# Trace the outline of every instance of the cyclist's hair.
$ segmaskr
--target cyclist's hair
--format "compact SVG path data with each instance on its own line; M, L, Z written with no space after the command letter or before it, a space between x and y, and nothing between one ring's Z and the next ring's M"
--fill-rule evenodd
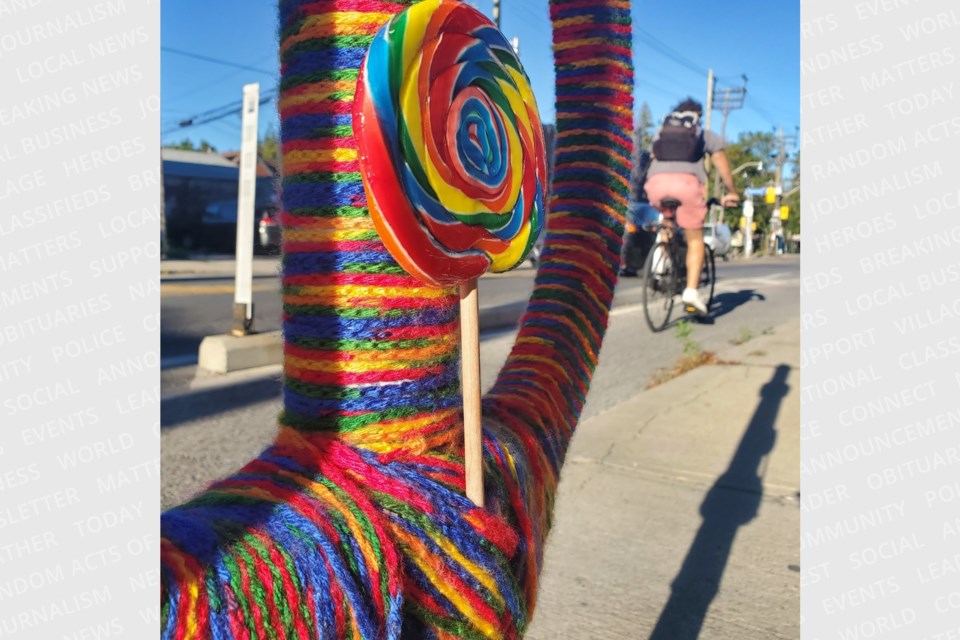
M699 114L702 114L702 104L690 96L679 103L674 107L673 111L694 111Z

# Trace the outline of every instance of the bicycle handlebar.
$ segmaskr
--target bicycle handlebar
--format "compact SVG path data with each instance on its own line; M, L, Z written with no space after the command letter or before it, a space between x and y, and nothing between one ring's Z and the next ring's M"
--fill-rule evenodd
M706 203L708 208L714 205L718 205L723 206L721 200L715 197L712 197L708 199L707 203Z

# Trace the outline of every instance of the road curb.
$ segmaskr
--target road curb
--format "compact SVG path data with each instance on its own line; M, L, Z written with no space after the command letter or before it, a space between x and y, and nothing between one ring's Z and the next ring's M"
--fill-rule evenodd
M231 373L237 371L282 363L283 353L283 342L280 330L243 336L234 336L229 334L209 336L205 337L199 346L198 368L215 373Z
M190 282L215 280L234 281L236 278L235 274L215 274L217 273L204 274L201 272L194 272L190 273L161 275L160 282L164 284L180 282ZM252 279L274 279L278 277L277 273L265 274L252 274Z
M194 388L161 397L163 403L178 403L207 394L216 393L225 388L262 379L276 378L283 361L282 332L277 330L239 338L232 336L207 336L201 344L197 367L216 375L204 380ZM479 310L480 332L516 329L520 318L526 309L527 301L485 307Z

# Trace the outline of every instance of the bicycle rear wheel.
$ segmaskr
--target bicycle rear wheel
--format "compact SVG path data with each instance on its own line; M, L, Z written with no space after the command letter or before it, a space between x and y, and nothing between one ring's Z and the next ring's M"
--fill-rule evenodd
M645 319L652 331L657 332L662 331L669 321L676 291L677 273L669 243L663 242L658 242L650 249L643 270L644 278L643 301Z
M715 270L715 259L713 249L708 245L704 244L704 252L702 269L698 285L698 291L701 298L709 310L713 300L716 277Z

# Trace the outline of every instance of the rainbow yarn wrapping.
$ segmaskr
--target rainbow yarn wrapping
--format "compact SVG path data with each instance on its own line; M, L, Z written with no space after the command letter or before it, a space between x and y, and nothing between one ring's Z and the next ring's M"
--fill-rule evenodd
M406 271L438 286L463 283L489 270L507 272L522 262L542 231L546 164L542 127L529 81L512 47L490 20L469 5L453 0L425 0L394 16L375 36L363 65L355 103L355 121L360 149L360 160L371 216L383 242Z
M464 497L457 339L457 297L453 290L426 286L404 272L381 244L367 210L350 115L360 64L377 30L406 4L376 0L282 0L280 7L283 192L284 408L276 441L253 461L184 504L164 513L161 520L162 632L163 638L516 638L522 636L534 609L539 573L560 467L587 393L611 304L628 190L632 83L628 0L551 0L557 79L557 162L545 250L535 288L512 354L484 402L485 508L477 508Z

